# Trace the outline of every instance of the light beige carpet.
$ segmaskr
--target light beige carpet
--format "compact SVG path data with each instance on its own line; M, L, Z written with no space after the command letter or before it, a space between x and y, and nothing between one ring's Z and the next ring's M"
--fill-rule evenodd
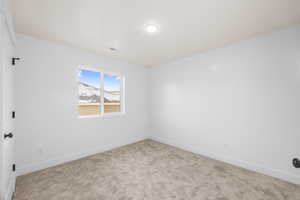
M141 142L133 144L65 164L50 168L30 174L22 176L17 179L17 186L14 200L300 200L300 187L274 178L263 175L217 161L150 140L146 140Z

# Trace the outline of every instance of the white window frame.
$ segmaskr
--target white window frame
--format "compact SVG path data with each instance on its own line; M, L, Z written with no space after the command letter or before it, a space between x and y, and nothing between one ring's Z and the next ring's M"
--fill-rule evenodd
M83 65L80 65L77 70L77 84L80 80L78 74L80 70L88 70L98 72L100 73L100 98L100 114L94 115L80 115L78 112L79 118L100 118L110 116L117 116L126 114L125 111L126 106L125 101L125 78L122 74L110 71L99 69L96 68ZM118 112L104 113L104 74L110 75L113 76L119 76L120 78L120 112ZM78 98L79 100L79 95Z

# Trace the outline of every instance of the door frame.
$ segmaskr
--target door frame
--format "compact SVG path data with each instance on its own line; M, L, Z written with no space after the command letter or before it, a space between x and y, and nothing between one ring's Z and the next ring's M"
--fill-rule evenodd
M0 48L0 196L0 200L4 199L4 194L5 192L3 190L3 159L4 161L3 152L3 114L2 116L3 110L3 69L3 65L2 61L3 55L2 48ZM0 12L0 47L3 42L3 31L2 24L4 24L4 20L1 9Z
M3 133L4 135L3 123L4 119L3 118L4 105L3 98L3 82L2 84L4 73L3 75L4 65L3 67L4 61L1 59L4 57L4 53L5 49L1 47L4 42L4 32L5 34L5 31L9 38L11 44L13 48L15 47L16 43L16 37L15 32L13 26L12 19L9 8L9 0L0 0L0 33L0 163L2 164L4 160L4 155L3 146L4 142ZM2 165L0 165L0 200L10 200L12 196L12 192L13 192L15 188L14 184L9 190L11 191L4 191L4 185L3 181L2 183L4 170Z

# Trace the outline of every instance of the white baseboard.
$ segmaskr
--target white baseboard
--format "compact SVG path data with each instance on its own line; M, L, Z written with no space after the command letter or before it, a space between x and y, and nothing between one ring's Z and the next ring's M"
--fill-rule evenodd
M10 179L8 190L5 195L4 200L12 200L13 194L15 190L15 179L16 181L14 174Z
M209 152L205 151L199 149L199 147L196 147L190 144L184 144L181 142L176 141L171 139L167 139L155 136L151 136L150 138L156 141L163 143L183 149L197 154L201 154L202 155L210 158L228 163L237 166L253 171L270 176L296 184L300 184L300 176L298 176L282 171L283 170L270 169L266 167L251 163L247 162L247 161L235 159L229 156L219 155L213 152Z
M143 137L133 138L129 139L125 142L119 142L113 143L87 150L88 151L74 153L70 155L66 155L58 158L45 161L25 166L20 166L22 167L17 168L17 176L19 176L27 174L33 172L51 167L68 162L79 159L85 157L95 154L113 149L119 147L123 146L140 141L147 139L146 135Z

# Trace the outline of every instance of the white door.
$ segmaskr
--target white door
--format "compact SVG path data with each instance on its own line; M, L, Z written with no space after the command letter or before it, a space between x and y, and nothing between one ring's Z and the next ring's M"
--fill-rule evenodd
M0 57L0 68L1 66L0 81L1 86L0 88L1 96L0 94L1 99L0 101L1 107L0 112L1 110L0 125L1 131L0 133L1 137L0 141L1 149L0 163L1 163L1 184L2 197L6 200L10 199L11 194L14 190L15 184L15 172L13 171L14 157L14 142L15 138L14 134L14 121L12 113L15 109L14 96L14 78L15 66L12 66L13 49L13 45L6 25L3 16L1 20L0 31L0 46L1 50Z

